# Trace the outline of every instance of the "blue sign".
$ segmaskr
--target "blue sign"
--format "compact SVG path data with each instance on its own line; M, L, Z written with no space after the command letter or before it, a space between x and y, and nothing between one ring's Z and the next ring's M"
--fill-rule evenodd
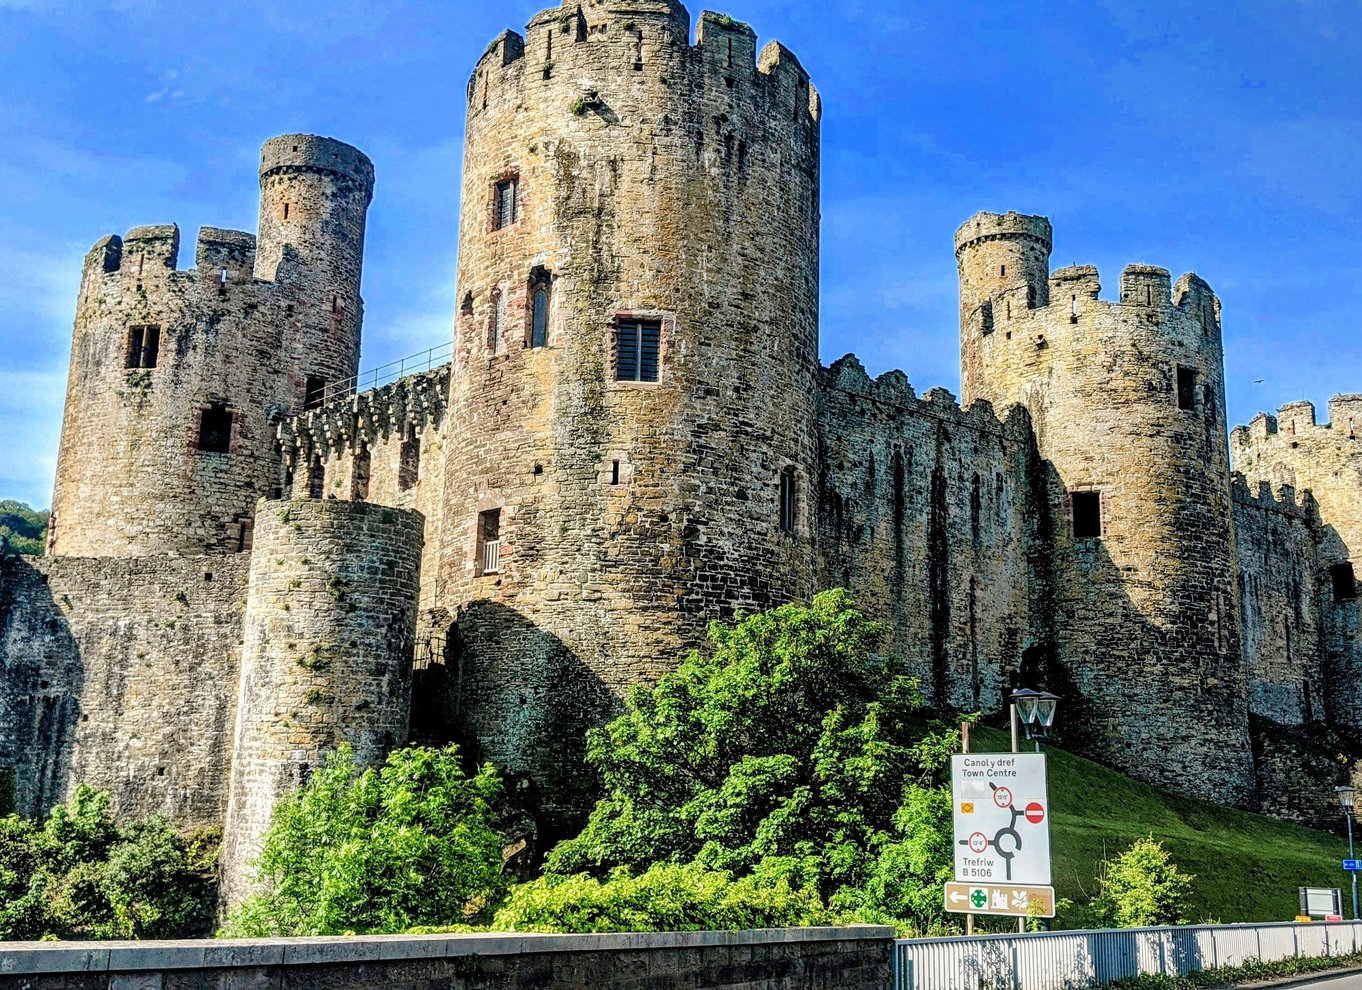
M1346 859L1342 861L1344 871L1362 872L1362 860L1356 859Z

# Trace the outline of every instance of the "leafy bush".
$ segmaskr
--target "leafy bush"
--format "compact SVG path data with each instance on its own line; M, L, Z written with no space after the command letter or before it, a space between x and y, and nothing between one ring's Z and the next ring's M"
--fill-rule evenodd
M183 838L160 816L118 825L109 812L110 795L81 785L67 805L55 807L45 822L37 823L12 815L0 820L0 938L29 940L47 937L96 939L167 938L201 934L210 924L214 902L213 871L217 848L211 837Z
M887 628L858 612L844 590L820 593L809 606L791 605L710 629L711 652L697 652L654 687L635 690L627 713L588 736L588 760L601 772L606 791L581 834L558 845L547 858L546 873L558 878L587 873L605 888L641 880L655 863L702 868L693 878L720 872L761 881L749 889L754 897L770 892L773 910L785 910L783 890L807 892L839 917L889 920L926 930L942 922L940 883L951 874L949 798L942 785L957 735L923 723L921 694L899 664L877 654ZM547 892L569 889L547 879L523 896L544 897L533 916L536 924L551 924ZM601 900L641 904L632 888L600 891ZM649 921L644 913L630 915L633 927L667 927L666 911ZM580 920L564 900L558 924L569 928Z
M502 794L501 780L489 765L470 777L463 772L455 746L439 750L415 746L392 753L382 768L359 771L351 749L343 746L316 772L306 786L277 806L258 861L261 892L234 911L222 934L234 936L270 936L397 933L418 927L436 927L471 921L495 905L505 891L502 858L503 841L494 826L493 806Z
M1099 877L1099 893L1093 904L1094 913L1101 923L1110 927L1141 927L1186 924L1190 906L1191 885L1195 878L1179 869L1163 846L1151 837L1137 840L1115 859L1104 864L1103 876Z
M34 511L27 504L12 500L0 500L0 553L7 551L23 555L39 556L45 552L46 534L50 512L44 511Z
M726 871L712 870L698 863L655 865L637 876L622 866L602 880L583 874L565 877L548 875L514 888L505 906L496 914L492 927L500 930L585 932L730 930L827 924L830 919L814 891L793 888L785 877L748 876L736 880Z

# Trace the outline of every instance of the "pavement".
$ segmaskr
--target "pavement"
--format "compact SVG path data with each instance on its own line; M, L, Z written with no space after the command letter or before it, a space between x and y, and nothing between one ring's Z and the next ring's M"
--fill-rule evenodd
M1268 988L1283 988L1290 987L1302 990L1362 990L1362 966L1344 970L1300 975L1276 980L1237 984L1243 990L1268 990Z

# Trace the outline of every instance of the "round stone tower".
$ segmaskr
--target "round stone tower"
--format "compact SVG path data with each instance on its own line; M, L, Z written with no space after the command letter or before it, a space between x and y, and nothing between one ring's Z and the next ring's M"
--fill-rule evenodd
M1173 287L1165 269L1134 264L1121 273L1119 302L1100 300L1097 270L1086 265L1048 273L1050 224L1043 218L984 213L971 218L955 235L961 287L963 403L986 398L999 410L1019 403L1029 411L1044 473L1036 482L1039 538L1050 545L1054 661L1036 673L1067 700L1065 723L1091 750L1135 776L1230 804L1251 803L1253 780L1239 637L1219 303L1206 282L1187 274Z
M231 766L231 778L222 849L222 899L230 908L251 892L250 860L256 855L277 801L304 783L310 773L338 744L349 743L362 767L379 764L391 749L406 742L410 710L413 645L423 523L420 513L355 501L297 499L262 502L251 560Z
M290 362L313 381L313 390L348 379L356 375L363 310L360 286L367 211L374 188L374 168L367 156L353 147L330 138L307 135L285 135L268 140L262 148L260 172L259 247L254 265L257 278L286 286L293 298L293 324L289 332ZM298 385L307 390L306 379Z
M372 168L361 152L330 139L295 134L267 142L262 162L260 236L205 227L199 233L193 269L178 270L179 230L174 225L142 227L100 240L85 259L77 311L53 504L52 553L72 556L128 556L235 552L250 549L253 508L279 484L275 436L278 419L317 399L324 384L349 378L356 372L361 314L358 296L365 213L372 190Z
M685 8L667 0L584 4L570 2L534 17L524 36L508 31L490 45L469 83L447 472L442 594L456 614L465 741L509 771L532 776L551 811L584 800L584 786L576 780L584 726L613 712L624 689L674 668L711 620L813 593L810 507L817 338L820 101L799 61L774 41L757 54L753 30L729 18L703 14L694 45Z

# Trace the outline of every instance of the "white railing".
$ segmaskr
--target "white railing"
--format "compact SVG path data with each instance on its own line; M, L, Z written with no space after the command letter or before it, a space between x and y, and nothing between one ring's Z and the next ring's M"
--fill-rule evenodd
M482 562L482 574L491 574L499 572L500 554L500 540L486 540L483 545Z
M1199 970L1241 965L1250 960L1269 962L1292 958L1342 956L1362 951L1362 922L1334 923L1276 923L1078 931L1031 934L897 940L894 952L894 990L1075 990L1142 974L1182 975Z

